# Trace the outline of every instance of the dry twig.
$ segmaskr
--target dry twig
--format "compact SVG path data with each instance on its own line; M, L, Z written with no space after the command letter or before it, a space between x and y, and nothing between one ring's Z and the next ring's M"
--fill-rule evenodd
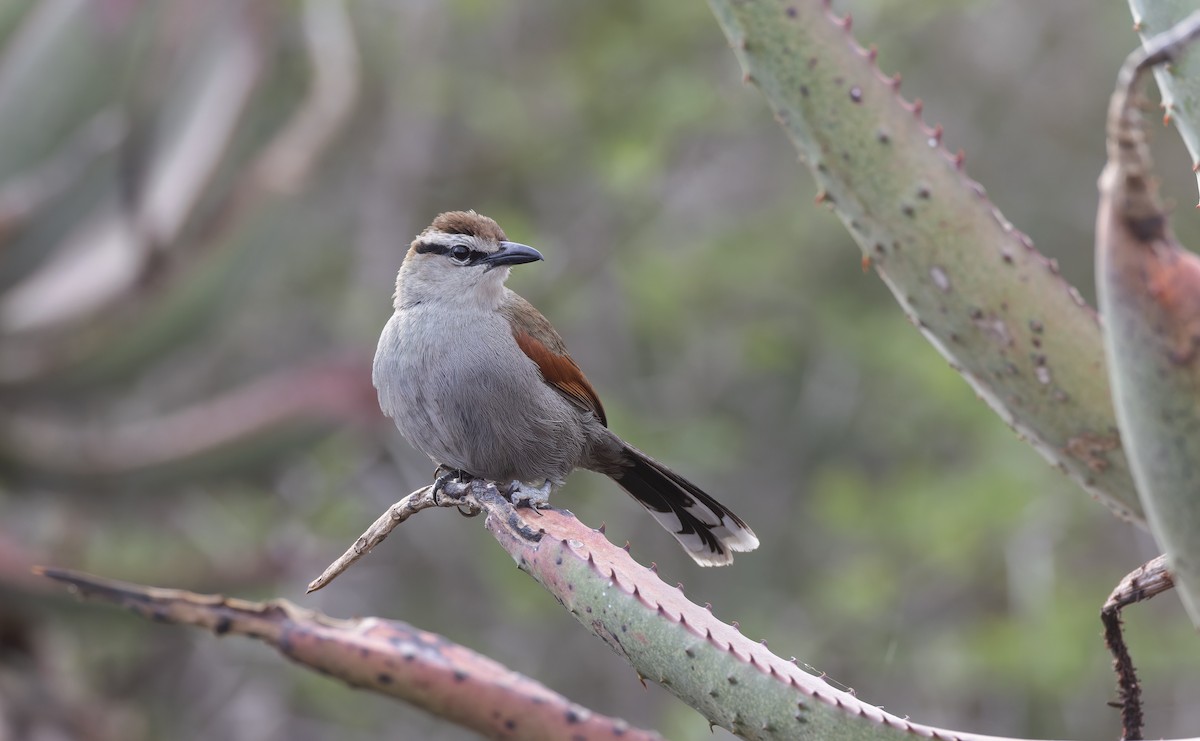
M1122 738L1126 741L1135 741L1143 738L1142 733L1143 719L1141 703L1141 688L1122 633L1121 610L1126 606L1149 599L1174 587L1171 576L1167 569L1165 555L1160 555L1124 577L1103 605L1101 614L1106 644L1113 656L1113 665L1117 675L1120 702L1111 704L1121 709L1123 732Z
M397 526L416 513L428 508L451 506L457 507L465 513L475 513L481 510L472 497L473 485L478 485L482 482L463 483L449 482L440 489L439 496L434 496L434 485L429 485L413 492L394 504L383 514L337 559L327 567L323 573L308 585L307 593L311 593L324 587L384 540ZM494 489L490 483L483 486Z

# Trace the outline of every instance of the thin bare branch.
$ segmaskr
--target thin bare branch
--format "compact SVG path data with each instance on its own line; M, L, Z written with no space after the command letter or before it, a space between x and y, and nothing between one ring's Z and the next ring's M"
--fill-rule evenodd
M311 593L324 587L379 544L400 524L416 513L428 508L437 506L432 496L433 485L428 485L413 492L394 504L382 515L339 557L326 568L319 577L310 582L307 588L307 593Z
M477 513L480 509L474 498L468 496L471 492L471 484L449 483L440 489L441 497L435 496L434 485L428 485L411 493L393 505L382 515L337 559L326 568L323 573L308 585L307 593L311 593L324 587L383 541L400 524L418 512L428 508L453 506L468 514Z

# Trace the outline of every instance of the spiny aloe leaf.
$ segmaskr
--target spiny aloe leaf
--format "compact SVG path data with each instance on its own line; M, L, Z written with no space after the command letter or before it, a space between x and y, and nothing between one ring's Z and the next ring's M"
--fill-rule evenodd
M1200 186L1200 51L1185 51L1169 66L1154 68L1154 75L1162 96L1164 120L1174 123L1192 157L1193 165ZM1169 29L1197 8L1194 0L1129 0L1135 28L1144 43L1156 35Z
M547 741L572 738L654 741L660 735L631 727L626 722L590 712L536 682L443 637L397 621L369 618L338 620L280 599L262 603L126 583L59 569L38 569L38 573L72 586L82 596L119 605L150 620L203 627L219 635L243 635L267 643L297 663L365 689L400 699L494 739L543 739Z
M746 638L737 627L716 619L711 610L688 601L680 587L666 586L652 569L637 563L625 550L612 546L601 531L588 528L567 511L515 509L498 495L476 493L475 498L488 514L485 525L519 565L562 603L578 621L626 660L645 679L657 682L714 723L746 739L836 741L859 739L939 738L979 741L996 738L929 727L895 716L806 672L795 663L773 654L764 643Z
M982 187L963 175L961 155L953 157L940 146L941 130L922 123L920 102L906 103L898 96L899 79L882 76L871 53L860 48L849 34L850 21L834 18L821 0L709 0L749 80L758 86L823 190L820 198L834 208L910 318L992 408L1049 460L1123 517L1141 521L1143 514L1116 428L1097 318L1075 290L1059 276L1056 264L1037 252L1030 240L1010 225L987 198Z
M1200 36L1199 11L1174 30L1152 40L1147 49L1136 52L1123 67L1109 112L1108 162L1100 181L1101 196L1097 222L1097 281L1118 417L1152 532L1165 553L1177 587L1194 623L1200 628L1200 258L1183 248L1175 239L1157 189L1136 94L1141 74L1157 64L1170 60L1186 40Z

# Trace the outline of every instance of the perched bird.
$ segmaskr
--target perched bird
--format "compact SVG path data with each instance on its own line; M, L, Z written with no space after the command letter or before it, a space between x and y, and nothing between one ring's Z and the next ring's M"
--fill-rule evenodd
M382 408L409 441L442 468L513 487L513 499L541 507L576 467L609 475L651 513L702 567L730 564L733 551L751 551L759 545L756 535L738 516L690 482L628 444L608 429L601 401L548 320L529 303L504 285L512 266L544 259L536 249L509 241L495 220L471 211L442 213L412 242L397 275L393 315L382 332L373 364L373 379Z

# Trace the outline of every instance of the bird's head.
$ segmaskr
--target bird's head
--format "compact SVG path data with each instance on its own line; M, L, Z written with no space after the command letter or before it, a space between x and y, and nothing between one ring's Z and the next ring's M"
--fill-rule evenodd
M413 240L397 278L396 307L422 301L471 301L493 309L503 296L503 285L513 265L542 260L542 255L532 247L508 241L503 231L494 220L473 211L443 212Z

